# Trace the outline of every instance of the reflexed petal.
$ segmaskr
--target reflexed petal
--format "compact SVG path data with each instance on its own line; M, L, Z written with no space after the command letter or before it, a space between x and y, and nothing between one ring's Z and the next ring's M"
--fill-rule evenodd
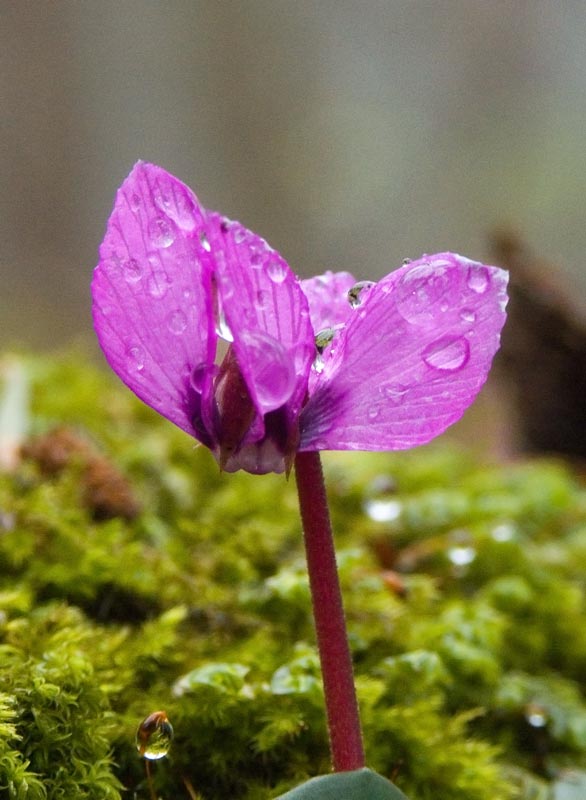
M497 268L485 266L453 254L445 253L420 259L392 273L373 287L337 339L335 348L314 384L310 398L301 415L301 450L332 449L389 450L407 448L428 442L458 420L483 385L500 340L500 332L505 320L507 273Z
M301 287L308 299L311 321L315 333L327 328L331 328L336 325L345 323L352 310L348 298L348 292L356 283L355 278L348 272L335 272L328 271L322 275L306 279L301 281Z
M221 308L231 335L239 366L259 416L285 406L289 423L297 418L306 394L309 370L315 353L313 335L307 302L297 279L281 256L262 239L239 224L225 219L216 214L208 214L208 237L215 263L217 287ZM257 420L251 431L251 436L257 439L265 433Z
M206 221L197 199L190 189L159 167L139 162L118 191L92 282L93 316L98 338L108 361L120 378L144 401L190 434L194 435L193 416L198 410L200 392L209 387L211 381L216 341L213 324L210 257L199 240Z

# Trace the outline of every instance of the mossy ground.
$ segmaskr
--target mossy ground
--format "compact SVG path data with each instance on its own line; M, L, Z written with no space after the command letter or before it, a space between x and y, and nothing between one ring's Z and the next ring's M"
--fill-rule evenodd
M67 451L59 467L49 471L34 446L16 468L0 477L0 793L9 799L149 798L144 769L133 742L138 723L152 711L165 709L176 731L168 757L152 765L159 798L265 800L329 768L318 660L315 649L294 482L278 476L221 475L209 453L142 405L110 376L72 357L23 360L31 378L30 428L33 439L64 425L81 447ZM575 800L586 795L586 703L583 692L586 667L585 583L586 571L586 493L569 469L549 461L490 467L441 444L395 455L325 454L325 464L370 767L391 778L413 800ZM87 464L98 459L120 491L110 510L96 502Z

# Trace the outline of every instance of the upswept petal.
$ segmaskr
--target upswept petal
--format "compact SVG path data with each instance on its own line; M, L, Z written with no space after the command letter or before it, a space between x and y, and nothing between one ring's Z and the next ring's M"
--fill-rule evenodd
M500 340L500 332L505 320L507 273L495 267L488 267L450 253L424 257L392 273L373 287L338 337L302 413L300 450L331 449L398 450L426 443L459 419L483 385Z
M356 284L356 280L349 272L335 272L328 271L322 275L306 279L301 281L301 287L309 302L310 318L315 334L324 329L333 327L346 322L352 312L347 293Z
M264 433L262 416L284 406L288 423L297 418L306 396L308 377L315 350L307 300L296 277L282 257L261 238L238 223L211 212L208 216L208 237L214 258L218 299L232 338L237 360L257 412L257 418L251 429L249 440L259 440Z
M205 217L196 197L189 188L159 167L139 161L118 191L92 281L93 317L98 338L109 364L127 386L144 401L191 435L196 435L192 419L199 411L199 395L194 388L201 390L211 381L216 339L213 323L210 257L199 240L205 228Z

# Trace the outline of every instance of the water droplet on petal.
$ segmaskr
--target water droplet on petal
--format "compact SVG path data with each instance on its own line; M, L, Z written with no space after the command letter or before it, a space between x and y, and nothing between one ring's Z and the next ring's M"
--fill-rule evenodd
M257 246L252 246L250 249L250 263L253 269L257 269L261 267L263 258L262 255Z
M396 405L400 404L407 393L410 387L397 383L389 383L391 384L386 384L380 387L381 392L387 400Z
M161 298L166 295L171 284L171 282L166 272L162 270L155 270L149 277L147 281L147 288L150 295L154 298Z
M256 295L255 306L260 311L264 310L267 306L268 301L269 297L267 291L259 290Z
M369 407L368 412L368 416L369 420L373 421L374 420L378 417L380 410L378 406L372 405L374 406Z
M167 320L167 326L170 332L176 335L181 335L186 329L188 324L186 315L180 310L175 310L168 315Z
M143 276L143 269L141 264L135 259L131 258L123 262L122 266L124 277L128 283L137 283Z
M201 231L199 235L200 242L203 248L207 253L211 252L211 246L208 239L205 231Z
M434 321L437 311L436 306L441 303L451 283L445 267L435 267L430 264L422 264L407 271L395 287L395 294L397 309L403 318L408 322L420 325L424 325Z
M375 285L374 281L365 280L358 282L350 289L349 289L347 294L349 302L352 308L357 308L363 303L366 296L370 290Z
M319 354L322 354L325 348L332 342L334 338L337 330L333 327L328 327L318 332L315 336L315 345L317 350Z
M180 228L188 232L193 230L196 224L197 218L197 211L193 201L186 191L177 186L163 190L158 184L154 190L153 195L154 201L158 208Z
M256 395L259 404L267 410L273 410L285 404L290 397L295 386L295 373L292 359L281 343L263 331L244 331L239 338L246 348Z
M164 217L157 217L149 222L148 230L151 241L154 246L161 248L166 248L173 244L175 237L174 227L170 220Z
M471 309L466 308L461 310L460 315L461 320L465 322L471 323L475 322L476 318L476 313Z
M239 244L245 241L247 237L247 230L241 227L238 227L235 231L233 237L235 244Z
M205 363L200 363L191 371L190 378L190 383L192 387L197 393L201 393L203 390L206 376L211 370L210 366Z
M425 348L422 355L423 361L430 367L439 370L449 372L454 372L463 368L468 361L470 354L470 349L468 341L464 337L445 336L433 342Z
M131 195L129 202L130 207L133 212L137 212L141 205L141 197L135 193Z
M271 281L276 284L280 284L284 282L287 276L288 271L285 265L278 261L273 261L268 264L267 269L267 273Z
M486 266L473 264L468 267L468 275L467 282L469 288L478 294L484 294L488 288L490 281L490 276L489 271Z
M315 372L321 374L325 367L325 362L322 355L319 351L313 362L312 367Z
M138 346L133 346L129 348L127 355L128 368L134 371L141 372L144 370L145 363L144 362L144 351L142 347Z
M138 727L136 734L136 746L139 753L142 757L151 760L157 760L166 756L169 750L174 735L172 726L165 711L156 711L151 714L142 721Z

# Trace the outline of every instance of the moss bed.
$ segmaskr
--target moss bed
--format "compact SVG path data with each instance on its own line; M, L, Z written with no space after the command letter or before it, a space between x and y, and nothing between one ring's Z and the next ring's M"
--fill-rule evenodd
M294 483L278 476L222 475L208 452L144 406L109 375L70 355L22 360L30 379L29 435L19 465L0 476L0 796L17 800L150 798L144 765L134 745L137 726L150 712L165 709L176 731L168 754L151 768L157 796L166 800L265 800L329 768L322 696ZM413 800L576 800L586 797L586 627L585 623L586 491L565 465L546 461L498 465L479 464L471 454L440 444L400 454L325 454L324 459L370 767L393 780Z

